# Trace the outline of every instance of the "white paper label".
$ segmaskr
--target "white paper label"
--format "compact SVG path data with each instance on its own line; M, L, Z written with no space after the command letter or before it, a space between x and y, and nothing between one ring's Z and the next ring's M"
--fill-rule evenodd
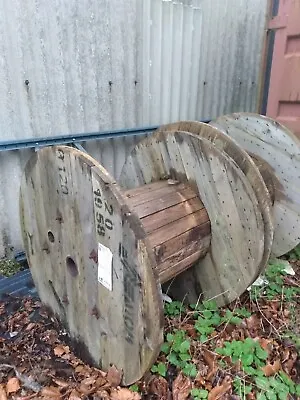
M112 258L113 256L111 250L107 247L99 243L98 244L98 282L99 282L105 287L109 290L112 291Z

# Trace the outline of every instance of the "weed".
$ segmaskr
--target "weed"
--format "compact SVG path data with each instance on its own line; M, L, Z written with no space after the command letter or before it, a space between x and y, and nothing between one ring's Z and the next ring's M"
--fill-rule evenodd
M136 384L134 384L130 386L129 389L130 390L133 392L139 392L139 386Z
M287 259L290 260L300 260L300 245L297 246L286 255Z
M165 315L171 317L175 317L180 315L186 311L186 310L184 306L181 302L177 301L173 301L170 303L165 303L164 309L165 313Z
M265 273L265 276L268 282L261 287L253 286L250 292L251 299L257 301L261 296L265 296L268 300L272 300L278 296L282 297L285 302L293 302L296 296L300 294L300 288L291 286L288 287L284 285L284 278L287 274L285 271L285 264L277 260L273 260L275 261L270 261Z
M193 388L190 393L194 400L208 399L208 391L203 389Z

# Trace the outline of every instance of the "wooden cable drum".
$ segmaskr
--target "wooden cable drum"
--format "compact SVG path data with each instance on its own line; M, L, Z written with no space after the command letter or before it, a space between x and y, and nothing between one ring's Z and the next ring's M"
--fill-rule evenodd
M266 263L269 256L273 233L270 215L271 200L265 185L254 163L228 136L208 125L197 126L197 134L180 131L183 127L158 131L135 146L126 159L118 184L99 163L87 154L67 146L45 148L35 153L27 164L22 178L20 196L20 212L23 240L33 278L42 302L49 307L67 329L78 355L106 371L112 363L123 370L123 384L128 385L142 377L158 356L163 339L163 306L161 284L166 283L176 289L172 295L192 301L214 298L220 306L238 298L255 279Z
M163 283L173 278L188 268L206 254L209 248L211 239L210 222L206 210L197 193L190 187L186 184L171 180L164 180L139 187L125 192L129 204L139 218L145 230L154 253L157 264L156 268L160 283Z
M300 140L288 129L271 118L256 114L246 113L237 113L229 115L222 116L210 123L214 126L231 137L244 149L252 156L265 180L269 190L273 198L273 210L275 231L272 252L273 256L281 256L296 247L300 241Z

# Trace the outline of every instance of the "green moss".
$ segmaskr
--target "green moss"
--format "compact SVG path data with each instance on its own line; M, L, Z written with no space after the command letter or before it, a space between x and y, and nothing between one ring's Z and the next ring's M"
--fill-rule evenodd
M2 275L6 277L8 277L12 276L21 270L22 270L22 268L21 264L20 264L14 260L12 260L4 258L5 259L0 259L0 275Z

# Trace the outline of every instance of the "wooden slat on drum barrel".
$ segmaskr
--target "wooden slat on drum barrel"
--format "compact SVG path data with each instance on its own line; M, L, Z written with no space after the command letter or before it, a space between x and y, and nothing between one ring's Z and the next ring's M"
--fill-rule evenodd
M168 181L159 181L159 182L148 184L125 192L128 202L140 218L154 252L157 263L157 268L160 281L162 283L174 277L191 266L196 261L205 255L208 250L210 243L210 223L208 215L205 208L198 195L188 184L182 183L176 183Z

